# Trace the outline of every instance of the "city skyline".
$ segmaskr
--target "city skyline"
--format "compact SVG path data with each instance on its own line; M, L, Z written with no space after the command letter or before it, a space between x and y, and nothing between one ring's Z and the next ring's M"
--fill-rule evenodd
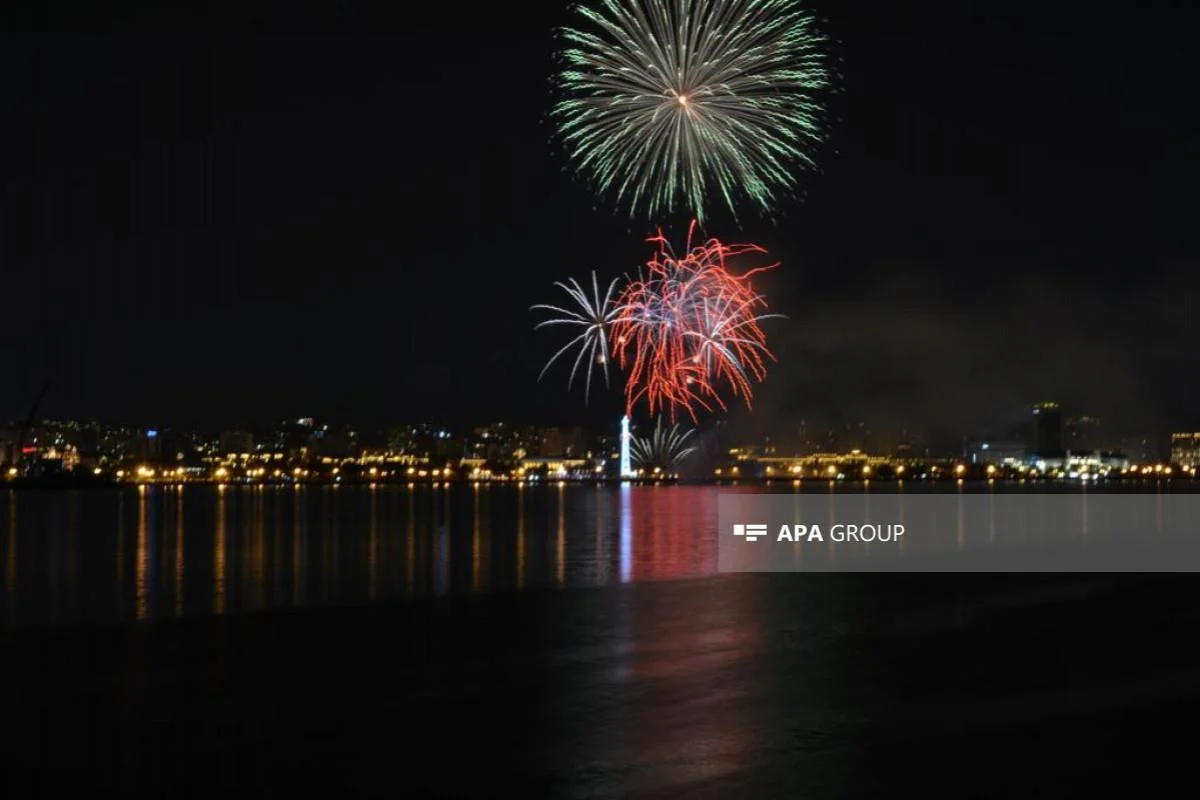
M385 426L364 426L344 421L327 421L309 416L252 425L211 425L194 427L81 420L52 420L39 417L0 425L0 464L21 444L31 452L48 431L61 445L63 435L97 440L85 449L98 454L100 439L143 442L139 447L177 448L180 461L185 455L296 450L308 446L313 453L353 455L369 451L464 457L480 457L480 449L501 440L539 442L530 448L530 455L576 456L583 451L598 451L620 440L625 420L600 426L495 421L463 426L434 421L395 422ZM1116 427L1095 416L1045 401L1027 405L1022 414L999 426L947 435L944 431L880 430L864 419L831 427L800 419L783 428L750 435L721 421L707 425L679 425L680 435L696 433L724 446L769 455L796 455L853 451L900 457L961 457L972 461L998 459L1004 454L1019 454L1018 458L1065 453L1114 453L1144 460L1157 458L1190 433L1148 431L1130 423ZM630 420L630 430L644 436L665 422L661 416L648 420ZM551 439L562 444L543 448ZM165 450L158 457L173 460Z

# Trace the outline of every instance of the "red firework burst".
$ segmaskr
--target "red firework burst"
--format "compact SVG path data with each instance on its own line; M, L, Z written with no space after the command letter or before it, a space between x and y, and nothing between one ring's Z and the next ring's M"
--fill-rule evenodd
M644 399L652 415L664 410L674 419L677 409L683 409L696 421L698 410L727 409L719 388L726 387L752 407L752 383L765 379L767 359L774 360L759 322L774 315L764 314L767 302L751 288L750 276L778 265L759 267L737 276L726 268L726 259L746 254L766 254L765 250L755 245L725 245L713 238L698 246L692 246L696 223L690 225L684 257L676 257L662 233L648 240L659 248L641 277L628 283L616 302L618 311L612 326L611 344L622 369L629 369L626 387L627 412Z

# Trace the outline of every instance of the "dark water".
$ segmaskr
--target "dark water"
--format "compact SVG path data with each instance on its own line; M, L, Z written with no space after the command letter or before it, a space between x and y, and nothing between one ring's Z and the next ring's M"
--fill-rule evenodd
M1111 791L1153 791L1189 774L1194 739L1186 734L1200 710L1200 669L1192 653L1200 606L1191 576L717 575L714 487L479 487L324 490L214 489L0 495L6 633L0 639L0 714L11 737L0 757L6 796L72 795L72 787L137 796L538 797L1091 797ZM71 627L73 621L131 622L140 618L164 623Z
M415 596L497 592L545 587L569 588L715 574L716 490L708 487L484 486L366 488L146 487L121 491L36 492L0 494L0 609L8 627L104 621L146 620L260 610L368 603Z
M823 482L795 490L790 482L768 487L547 485L524 487L510 485L404 486L316 488L232 487L146 487L107 491L0 493L0 619L7 628L95 622L123 622L281 609L369 604L411 597L483 594L550 587L565 589L712 576L717 573L717 498L722 492L829 492ZM963 488L925 484L917 492L959 492ZM964 491L1026 491L983 484ZM862 486L848 485L839 491L862 492Z

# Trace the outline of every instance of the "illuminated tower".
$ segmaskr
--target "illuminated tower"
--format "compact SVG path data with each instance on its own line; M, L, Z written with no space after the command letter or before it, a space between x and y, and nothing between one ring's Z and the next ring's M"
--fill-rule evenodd
M621 478L626 479L634 477L631 465L630 448L630 442L631 436L629 428L629 416L624 416L621 421L620 452L620 474Z

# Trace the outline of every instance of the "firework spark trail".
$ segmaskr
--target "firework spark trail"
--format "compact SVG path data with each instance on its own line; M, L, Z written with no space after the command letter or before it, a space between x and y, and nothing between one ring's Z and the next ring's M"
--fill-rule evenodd
M668 430L664 429L661 415L657 420L653 431L649 437L635 437L631 444L631 454L634 462L643 469L652 470L656 468L669 474L697 448L686 445L694 430L680 431L679 426L674 425Z
M535 330L550 326L566 325L584 329L555 353L547 362L539 376L539 381L559 358L573 348L577 349L568 384L568 390L572 386L583 359L588 358L585 388L585 401L590 394L591 380L595 364L601 366L606 386L609 385L608 360L609 345L608 330L620 311L613 305L613 296L618 280L612 280L605 293L601 295L597 278L593 271L592 278L592 296L588 295L584 288L575 279L569 279L567 283L558 282L554 284L567 293L576 306L574 310L546 304L534 305L531 310L549 311L557 316L536 325Z
M798 0L599 0L575 7L580 27L563 29L563 68L555 78L562 96L552 112L574 168L635 215L641 210L652 216L685 206L703 221L710 194L719 197L736 215L735 197L744 193L762 210L769 210L780 194L796 188L793 166L813 167L812 147L821 140L821 106L815 97L831 83L822 52L825 41Z
M767 359L774 360L759 322L778 315L759 313L767 308L765 298L754 292L749 279L755 274L775 266L761 267L737 276L727 269L726 260L734 256L766 253L755 245L725 245L715 239L693 247L696 222L690 226L684 256L677 258L662 233L648 240L659 248L641 277L628 283L616 301L616 315L611 324L612 349L622 369L630 370L626 385L627 413L644 400L651 414L666 411L674 421L677 410L684 410L696 421L698 410L728 409L718 387L726 385L751 408L753 382L765 379Z

